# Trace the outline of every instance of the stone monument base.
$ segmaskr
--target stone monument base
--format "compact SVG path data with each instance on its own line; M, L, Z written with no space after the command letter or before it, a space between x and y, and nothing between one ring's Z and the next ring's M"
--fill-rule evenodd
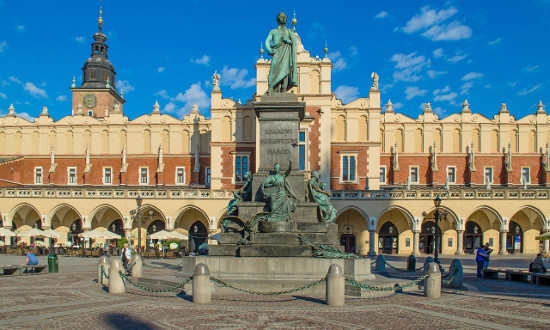
M300 287L325 277L331 264L337 264L342 267L345 277L360 282L368 280L374 280L375 276L371 272L371 260L367 258L363 259L331 259L304 257L226 257L204 256L184 256L182 262L182 271L177 275L186 278L192 276L196 265L203 263L208 266L211 276L242 288L259 291L274 291L287 290ZM322 283L296 294L325 294L326 284ZM346 284L346 295L361 296L361 290L357 290ZM232 288L216 286L214 292L223 293L236 293ZM184 288L190 292L191 282Z

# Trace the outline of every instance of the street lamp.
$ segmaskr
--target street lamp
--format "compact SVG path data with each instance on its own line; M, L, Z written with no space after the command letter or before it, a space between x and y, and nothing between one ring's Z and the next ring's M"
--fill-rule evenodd
M141 208L143 200L139 194L138 197L136 199L137 208L136 215L138 222L138 243L137 250L139 255L141 255Z
M440 265L439 258L438 260L439 248L438 240L439 238L439 227L438 223L441 216L444 216L446 220L446 218L447 212L444 212L440 213L441 199L438 195L434 200L435 212L434 211L435 227L435 241L434 258L434 262Z

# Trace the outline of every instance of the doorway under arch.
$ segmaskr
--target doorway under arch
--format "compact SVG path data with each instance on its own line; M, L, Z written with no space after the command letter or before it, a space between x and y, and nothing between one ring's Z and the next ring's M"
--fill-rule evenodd
M378 242L378 250L383 253L388 254L393 254L398 252L398 238L399 234L395 225L392 222L388 221L382 225L379 231Z
M197 221L191 225L192 226L188 229L189 237L189 252L195 252L195 253L199 252L199 246L205 242L208 236L208 232L206 227L201 221Z
M519 224L514 221L510 221L509 228L506 239L506 246L507 252L512 254L517 253L521 253L523 250L523 231Z
M422 224L419 243L419 250L426 254L433 254L435 245L435 233L436 231L435 222L431 221L426 221ZM438 242L441 244L438 244L438 252L441 253L442 249L441 243L442 241L442 231L439 227L438 234L439 237Z
M482 241L483 235L481 227L476 222L472 221L466 222L465 230L463 235L464 239L464 248L466 253L472 253L483 244Z

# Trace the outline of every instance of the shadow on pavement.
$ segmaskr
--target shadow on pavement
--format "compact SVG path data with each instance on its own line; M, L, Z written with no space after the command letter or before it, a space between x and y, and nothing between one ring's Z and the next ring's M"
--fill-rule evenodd
M154 329L153 325L152 325L141 320L139 320L127 315L119 313L112 313L104 316L105 321L114 329L142 329L146 330L150 329Z
M325 299L315 298L304 296L298 296L294 295L293 297L298 300L301 300L315 303L319 304L326 305L326 301Z

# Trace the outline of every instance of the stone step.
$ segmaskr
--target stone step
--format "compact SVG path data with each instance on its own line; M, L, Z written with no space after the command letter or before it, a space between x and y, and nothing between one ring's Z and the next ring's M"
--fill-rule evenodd
M273 257L310 257L312 254L312 250L310 246L298 245L269 245L258 244L254 245L246 245L240 246L239 253L240 257L264 257L268 256Z
M239 246L235 244L228 244L224 245L213 245L209 246L209 250L208 252L209 256L238 256L238 254Z

